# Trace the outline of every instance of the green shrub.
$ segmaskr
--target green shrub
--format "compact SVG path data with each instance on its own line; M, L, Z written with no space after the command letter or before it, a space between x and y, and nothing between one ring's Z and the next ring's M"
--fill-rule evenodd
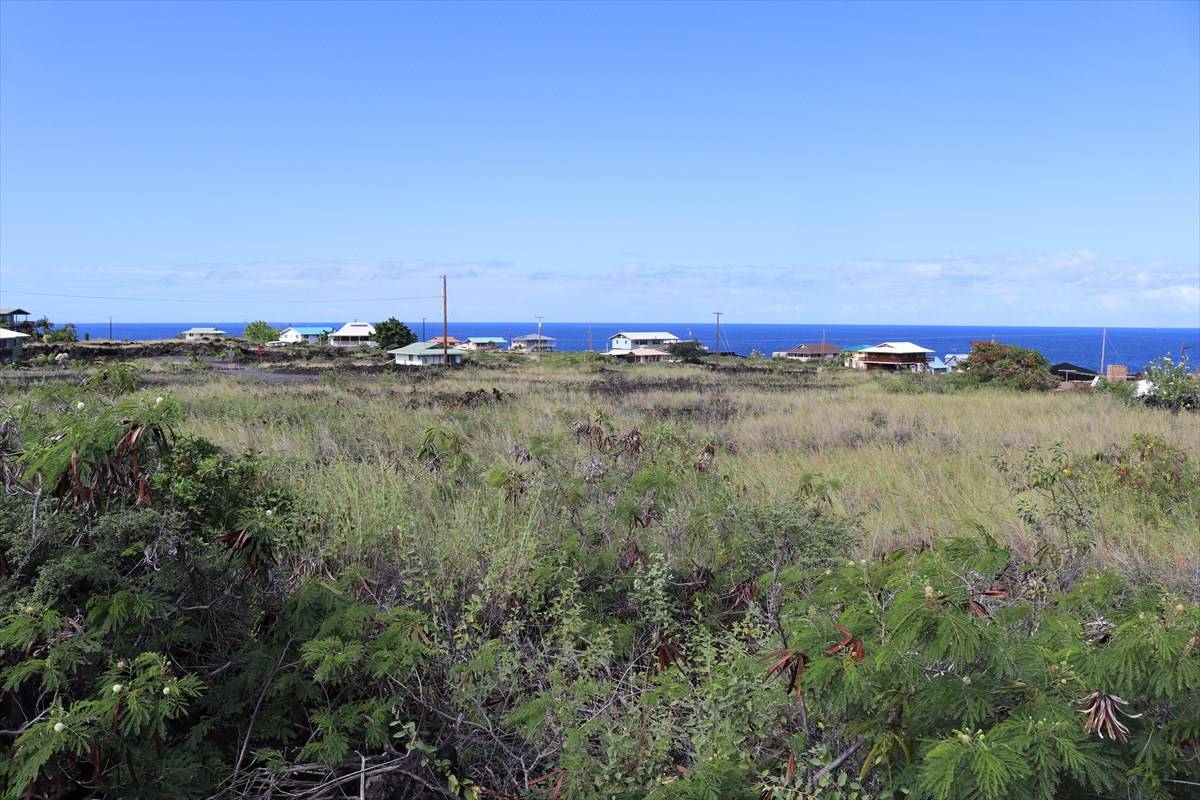
M947 384L960 386L992 384L1028 391L1033 390L1044 391L1058 386L1058 381L1049 370L1049 363L1040 352L1012 345L986 341L974 341L965 368L946 376Z

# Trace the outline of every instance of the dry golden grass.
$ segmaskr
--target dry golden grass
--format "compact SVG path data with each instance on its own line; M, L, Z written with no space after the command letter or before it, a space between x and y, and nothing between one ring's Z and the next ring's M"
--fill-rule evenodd
M820 375L796 370L715 371L681 364L607 368L548 359L519 365L456 370L447 374L386 377L380 380L274 384L219 377L171 387L188 411L188 429L231 449L252 448L273 455L296 484L319 498L331 526L345 540L401 529L420 518L411 486L389 465L395 454L413 450L423 433L446 413L446 404L429 398L496 387L514 398L501 404L454 412L480 470L503 461L509 448L539 434L568 435L569 421L604 413L618 429L669 427L718 443L722 471L756 497L790 493L814 472L842 484L835 500L843 510L861 514L865 552L953 534L974 520L998 539L1026 552L1037 544L1037 536L1020 519L1013 490L996 465L996 458L1018 463L1028 448L1061 440L1069 451L1085 453L1128 444L1136 433L1161 437L1200 460L1200 421L1197 417L1123 405L1111 398L1083 393L1025 394L1001 390L913 394L886 392L884 382L837 370ZM1192 571L1200 561L1200 532L1148 530L1120 508L1106 508L1098 517L1096 553L1122 565Z

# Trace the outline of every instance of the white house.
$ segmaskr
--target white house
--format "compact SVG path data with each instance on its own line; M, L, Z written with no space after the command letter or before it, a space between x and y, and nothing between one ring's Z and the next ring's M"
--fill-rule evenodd
M328 341L331 346L338 347L350 347L364 345L375 346L375 342L371 340L375 333L374 326L366 322L354 321L345 324L335 332L329 335Z
M549 352L554 351L556 338L537 334L528 334L526 335L514 337L510 346L510 351L540 352Z
M28 338L28 334L17 332L4 328L0 328L0 363L7 362L15 363L20 360L22 348L22 339Z
M662 331L644 332L637 332L621 331L609 337L610 345L609 355L620 355L622 351L626 352L639 348L649 348L664 347L680 341L679 337L669 332Z
M193 341L208 339L222 338L226 336L226 332L214 327L194 327L182 332L184 340Z
M323 335L328 336L333 333L333 328L329 326L304 326L302 327L288 327L280 333L278 341L289 344L307 343L312 344L319 344Z
M463 350L451 347L444 351L442 343L418 342L403 347L386 351L394 356L395 363L400 365L419 366L427 366L443 364L447 355L451 364L461 363L465 354Z

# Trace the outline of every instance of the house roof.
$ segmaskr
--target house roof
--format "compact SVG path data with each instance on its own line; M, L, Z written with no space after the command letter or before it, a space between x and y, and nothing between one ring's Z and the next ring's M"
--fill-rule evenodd
M1051 366L1048 370L1052 373L1066 377L1069 375L1073 375L1079 378L1091 378L1099 375L1096 371L1077 365L1067 362L1061 362Z
M644 347L638 347L627 351L617 351L627 355L640 356L655 356L670 357L669 353L654 348Z
M842 350L838 346L826 343L801 343L787 352L791 353L825 355L835 355Z
M374 335L375 329L373 325L366 322L355 321L346 323L331 336L367 336Z
M536 334L529 334L521 336L514 337L512 341L514 342L523 341L555 341L554 337Z
M863 349L862 352L873 354L907 354L930 353L935 352L911 342L884 342L877 345Z
M934 370L944 370L949 368L947 366L940 357L935 356L930 360L928 361L929 367Z
M18 332L10 330L4 328L0 328L0 339L28 338L28 334Z
M860 352L868 350L873 346L864 344L863 345L859 345L845 348L846 351L853 352Z
M952 359L956 361L964 361L969 360L969 353L952 353L950 354L946 354L944 358L948 360Z
M289 331L294 331L302 335L319 335L323 333L330 333L334 330L332 326L294 326L285 329L281 334Z
M491 336L473 336L468 338L468 342L479 344L484 344L488 343L497 344L502 344L506 341L503 337Z
M207 334L211 335L220 334L225 334L225 331L212 327L193 327L182 332L185 334Z
M457 348L451 347L444 351L441 343L423 342L416 342L400 348L391 349L387 351L390 354L415 355L428 355L433 354L440 355L446 352L452 355L465 355L465 352Z
M609 337L610 340L619 337L623 337L631 339L678 339L679 337L672 333L664 331L635 332L627 331L620 331Z
M0 315L12 315L17 314L24 315L28 315L30 312L20 308L0 308Z
M460 340L453 336L448 336L444 337L438 336L427 340L427 342L432 343L441 344L445 338L446 343L451 344L451 345L460 343Z

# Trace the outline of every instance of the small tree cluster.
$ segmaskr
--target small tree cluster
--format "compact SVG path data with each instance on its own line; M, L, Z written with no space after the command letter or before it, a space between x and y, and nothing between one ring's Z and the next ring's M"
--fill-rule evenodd
M403 347L416 342L417 337L407 325L394 317L390 317L383 321L375 324L375 331L374 340L380 349L384 351Z
M1044 391L1058 386L1058 381L1049 370L1049 363L1040 352L1014 345L985 341L977 341L972 343L969 359L965 368L946 377L953 381L975 385L997 385L1028 391L1033 390Z
M280 334L280 330L270 325L265 321L261 320L257 320L246 324L243 331L243 337L249 341L256 342L265 342L277 340Z

